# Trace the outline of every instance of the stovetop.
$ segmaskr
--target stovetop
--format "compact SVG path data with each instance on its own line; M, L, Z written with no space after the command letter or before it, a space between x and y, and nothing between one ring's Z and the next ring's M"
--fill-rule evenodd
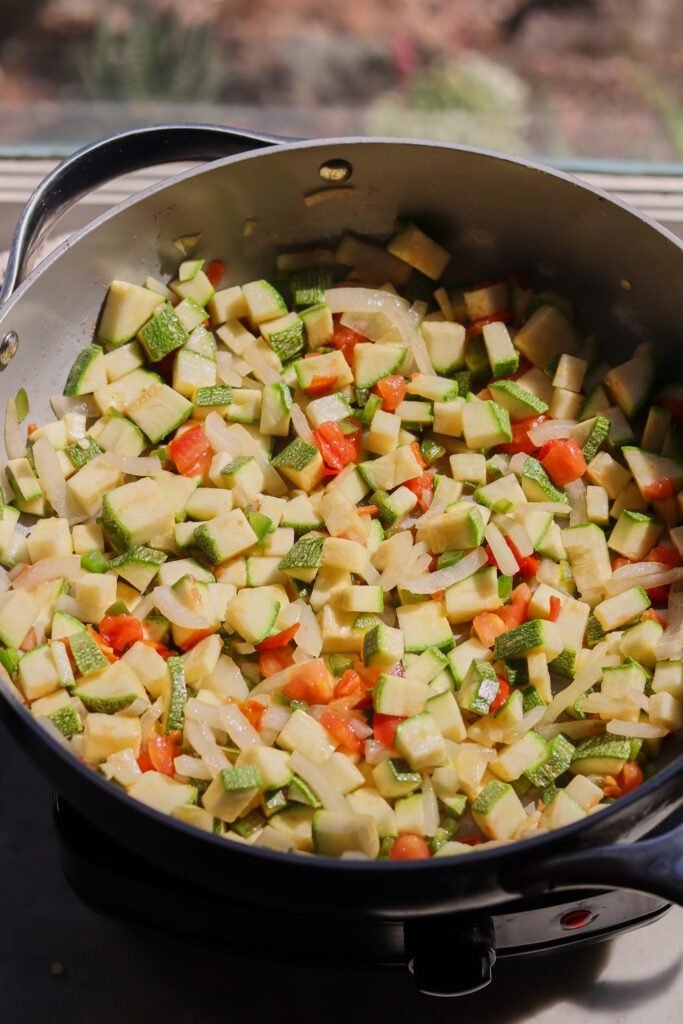
M493 986L456 1002L428 1000L417 994L406 968L342 967L337 961L313 966L303 954L280 964L251 953L226 917L222 922L231 945L167 931L168 921L160 920L161 928L125 923L93 913L76 898L63 878L52 817L52 791L3 733L0 755L0 893L3 911L0 932L0 991L2 1024L32 1024L43 1019L55 1024L125 1024L163 1018L178 1024L223 1024L227 1018L237 1024L265 1017L273 1024L339 1024L375 1022L378 1014L400 1024L419 1018L428 1024L452 1023L458 1014L481 1016L492 1024L643 1024L680 1024L683 995L683 911L676 908L654 924L607 943L577 947L546 956L497 960ZM320 930L320 946L325 946L336 925ZM282 949L287 949L287 934L282 935Z

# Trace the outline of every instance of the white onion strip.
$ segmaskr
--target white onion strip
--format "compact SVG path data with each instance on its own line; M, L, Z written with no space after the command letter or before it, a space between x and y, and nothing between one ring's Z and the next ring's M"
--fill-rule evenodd
M506 576L515 576L519 571L519 566L517 561L497 526L491 522L485 528L484 536L488 543L501 573Z
M405 584L405 589L415 594L431 594L444 589L470 576L480 568L487 563L488 559L485 551L480 547L471 552L454 565L437 571L426 576L422 576L411 580Z
M101 457L102 463L112 468L131 476L153 476L161 472L161 461L155 456L141 457L125 456L113 451L107 451Z
M139 620L144 620L155 607L155 597L153 593L149 594L144 596L135 606L131 614L135 618Z
M8 459L17 459L26 456L26 448L21 438L21 434L16 409L16 403L14 398L8 398L6 405L5 416L4 439L6 453Z
M551 420L532 426L528 431L529 438L535 447L540 447L550 440L567 438L571 436L573 430L576 426L576 421L566 420Z
M242 751L258 746L262 746L263 742L257 731L253 727L241 710L233 703L228 703L218 708L221 725L234 744Z
M424 835L429 837L435 835L439 827L439 810L437 798L429 775L422 773L423 815L423 829Z
M272 496L278 496L287 493L288 488L278 473L265 456L263 450L243 426L237 424L233 424L231 431L237 439L242 449L242 453L254 457L264 475L264 487Z
M49 400L55 416L60 419L64 417L67 413L80 413L84 415L88 418L95 418L100 417L101 413L93 395L74 396L52 395Z
M406 311L404 301L388 292L360 287L340 287L326 290L325 299L332 313L384 313L397 329L406 345L412 349L419 372L433 375L435 372L423 338L416 329L409 315Z
M608 645L604 642L594 647L589 662L579 672L574 681L558 693L544 711L542 724L551 724L571 705L600 679L603 669L607 667L615 667L622 662L619 657L606 655Z
M270 384L279 382L281 378L281 371L279 372L269 363L263 354L258 348L256 344L252 344L246 348L242 354L242 358L249 366L259 380L266 384Z
M86 575L86 571L81 568L81 559L79 555L68 555L64 556L56 556L44 558L19 575L14 581L13 585L15 589L34 587L43 582L64 578L71 580Z
M310 444L313 444L313 435L307 418L300 406L296 403L292 403L291 414L291 420L295 433L303 440Z
M213 779L224 769L230 767L230 761L218 746L209 725L206 721L199 722L186 719L184 733L187 740L201 758Z
M210 781L212 777L211 773L203 760L189 755L180 755L174 759L174 765L176 773L185 777L194 778Z
M157 586L154 591L154 601L159 612L179 627L194 630L208 629L209 621L203 616L189 610L177 599L170 586Z
M526 713L520 722L506 730L503 735L503 742L509 744L520 738L533 729L540 723L545 713L545 707L535 707Z
M231 455L240 456L242 452L242 447L238 439L218 413L210 412L204 422L204 430L209 443L215 452L225 452Z
M295 774L304 780L308 784L327 810L349 812L349 804L333 782L326 775L323 767L319 766L299 752L295 752L289 759L289 766Z
M652 562L642 562L634 565L623 566L615 571L612 576L604 585L605 592L610 596L618 594L635 586L639 586L646 590L656 587L670 584L683 579L683 567L670 569L665 567L660 563Z
M630 722L614 719L607 723L606 731L613 735L650 739L662 738L668 734L668 730L664 726L659 726L644 722Z
M570 526L582 525L588 522L587 507L587 490L586 485L583 480L579 478L565 486L565 491L569 500L570 510Z

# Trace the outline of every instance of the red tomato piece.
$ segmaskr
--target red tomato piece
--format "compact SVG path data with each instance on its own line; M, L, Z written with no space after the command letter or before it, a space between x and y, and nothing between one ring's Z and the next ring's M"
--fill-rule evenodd
M652 604L655 605L663 606L667 605L670 591L670 585L662 585L660 586L648 589L646 592Z
M278 633L268 637L260 643L256 645L256 650L260 652L281 648L286 646L295 636L299 628L299 623L295 623L290 627Z
M540 564L540 559L533 555L526 556L522 556L510 538L506 537L506 542L517 562L519 567L519 574L527 578L531 578L535 576L538 571Z
M112 663L118 660L117 656L109 645L104 639L91 625L87 625L87 629L90 635L97 645L100 650L110 663Z
M213 456L213 452L202 427L198 426L184 431L173 439L168 446L168 452L178 471L182 475L191 477L202 475L208 470Z
M643 774L642 769L637 761L629 761L624 766L619 776L618 782L624 795L631 792L640 786L643 781Z
M332 340L332 345L341 351L348 364L352 366L353 354L356 345L362 343L367 343L368 339L366 337L350 328L344 326L337 322L334 329Z
M258 660L259 671L264 679L281 671L293 664L293 652L291 648L287 646L275 650L265 651L260 654Z
M507 307L489 316L481 318L472 322L467 329L468 334L473 337L481 334L485 325L495 322L511 323L513 316L513 311Z
M337 711L326 710L319 719L320 723L335 741L337 745L352 753L362 753L364 746L364 741L355 733L346 717Z
M683 566L683 561L677 549L660 546L656 546L644 557L643 561L650 562L658 562L672 568Z
M367 690L372 688L359 672L354 669L347 669L335 685L334 692L335 701L342 702L348 708L353 707L368 708L373 705Z
M237 705L253 727L260 732L262 719L266 709L265 705L256 700L248 700Z
M219 260L214 260L209 262L205 270L205 273L211 284L215 289L221 280L225 271L225 266L223 262Z
M611 567L613 572L626 565L632 564L629 559L622 557L618 557L611 561Z
M484 646L488 648L492 648L495 642L496 638L506 631L507 627L499 615L491 612L483 612L476 616L473 621L472 626L473 631Z
M498 610L496 614L503 620L508 630L515 628L527 620L528 614L528 606L531 599L531 591L527 584L520 584L512 593L509 604Z
M314 440L322 455L326 465L335 470L339 471L349 464L359 460L359 446L358 431L349 435L344 434L338 422L332 421L325 421L313 433Z
M150 756L148 746L142 748L140 754L137 759L137 763L142 773L144 773L155 769Z
M307 395L312 398L325 396L331 393L334 389L336 384L337 377L334 373L330 375L314 376L308 386L304 389Z
M170 776L175 775L174 758L180 754L180 733L172 733L164 736L154 735L147 744L147 751L153 770L165 775Z
M283 689L283 693L289 699L303 700L310 704L326 704L334 697L334 679L322 661L312 661L302 665Z
M393 412L404 399L407 391L407 382L401 374L387 376L379 380L372 390L376 394L382 398L382 410L389 412Z
M649 500L656 500L665 499L671 497L675 494L675 490L673 482L670 478L665 476L659 480L642 488L643 497Z
M580 478L588 470L582 450L573 438L560 439L548 443L553 445L541 459L544 468L553 481L558 486L564 486Z
M543 422L548 418L544 415L539 416L530 418L516 422L511 424L512 432L512 441L498 446L498 451L511 455L519 453L532 454L537 448L530 439L528 435L529 430Z
M392 846L389 855L389 859L395 861L423 859L427 859L431 857L431 853L428 845L425 839L421 836L414 834L407 833L397 837Z
M393 747L394 743L396 728L401 722L405 720L403 717L386 715L376 712L373 714L373 731L375 740L387 747Z
M665 629L667 625L667 620L653 608L650 608L640 616L640 621L651 619L659 623Z
M212 634L213 631L210 628L194 630L183 642L177 645L185 652L187 652L203 639Z
M418 506L422 512L426 511L432 503L434 488L434 482L433 475L428 472L424 472L421 476L405 481L403 485L413 492L416 496L418 500Z
M493 714L500 710L509 698L510 692L510 686L507 680L500 676L497 677L499 686L496 696L491 704L489 708L489 713Z
M122 654L136 642L143 639L143 629L140 621L129 615L117 615L113 616L105 616L98 627L100 636L116 654Z
M560 614L561 608L561 599L553 595L550 598L550 606L549 621L555 622Z

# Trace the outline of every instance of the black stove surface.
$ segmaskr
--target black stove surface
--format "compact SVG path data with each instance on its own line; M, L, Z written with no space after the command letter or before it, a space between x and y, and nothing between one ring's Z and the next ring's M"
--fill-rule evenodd
M171 1020L176 1024L209 1024L266 1018L274 1024L365 1023L381 1018L396 1021L452 1022L457 1013L482 1015L490 1022L524 1021L537 1011L565 999L582 1001L576 980L585 994L596 983L607 961L609 944L583 945L539 958L498 960L494 986L456 1002L429 1000L417 993L405 967L338 966L338 959L322 967L301 954L279 963L243 948L240 932L231 930L230 919L224 921L231 948L215 940L168 931L162 906L158 909L160 928L120 921L94 913L76 897L63 877L52 813L53 793L9 737L3 735L0 750L0 897L3 906L0 936L0 1018L4 1024L32 1024L41 1020L57 1024L136 1024L150 1020ZM633 1002L634 992L629 988L622 1005ZM287 950L287 924L280 945Z

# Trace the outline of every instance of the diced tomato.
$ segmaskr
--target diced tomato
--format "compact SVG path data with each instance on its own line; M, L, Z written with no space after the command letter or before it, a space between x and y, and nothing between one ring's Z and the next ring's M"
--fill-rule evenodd
M35 630L32 626L26 634L21 644L19 649L24 652L31 650L37 646L37 639Z
M523 556L520 554L513 541L509 537L505 537L506 542L517 562L519 567L519 574L527 578L531 578L535 576L538 571L540 564L540 559L533 555Z
M476 846L482 844L485 840L480 836L476 835L458 836L457 837L457 841L471 846Z
M336 322L331 343L335 347L341 351L348 364L352 366L353 354L356 345L360 343L367 343L368 339L360 333L355 331Z
M27 424L26 430L27 432L27 436L30 437L38 428L38 424L34 422L30 422L32 423Z
M389 853L389 859L395 861L423 859L427 859L431 857L430 849L425 839L421 836L414 834L406 833L397 837L394 842Z
M644 557L643 561L650 562L658 562L673 568L679 567L683 565L683 561L677 549L660 546L656 546Z
M266 709L265 705L256 700L247 700L239 704L239 708L251 724L256 730L260 731L262 719Z
M624 794L628 793L639 787L643 782L643 773L640 764L636 761L629 761L624 766L621 772L618 780Z
M299 628L299 623L295 623L290 627L278 633L268 637L260 643L256 645L256 650L260 652L277 649L284 647L294 638Z
M532 454L536 449L536 445L533 444L528 435L529 430L543 422L548 418L543 415L515 422L511 424L512 432L512 441L498 446L497 450L510 455L521 453L528 454Z
M499 567L492 550L489 545L485 545L484 550L487 556L488 564L498 569Z
M181 737L179 732L175 732L168 735L155 735L148 741L147 751L152 768L159 773L169 776L175 775L174 758L179 755L181 748Z
M143 642L147 645L152 647L165 661L170 657L174 656L174 652L160 642L151 640L147 638L143 638Z
M337 745L352 753L362 753L364 746L364 742L353 730L347 718L337 711L327 710L320 717L319 722L333 738Z
M263 651L259 656L258 661L259 671L264 679L269 677L285 669L294 663L292 649L288 646L273 650Z
M130 615L116 615L114 616L105 616L99 626L99 633L102 638L116 654L121 655L131 646L138 641L143 639L143 633L142 622Z
M375 516L379 511L379 507L376 505L370 504L363 506L358 506L357 511L359 515L371 516Z
M314 376L309 384L304 390L309 397L314 398L325 396L331 393L335 388L337 378L336 374Z
M387 715L375 712L373 718L373 731L375 740L387 747L393 747L394 743L396 728L401 722L405 720L403 717Z
M366 709L372 707L372 701L368 692L374 684L368 682L361 673L354 669L347 669L335 685L334 692L335 702L340 701L347 708L355 707Z
M486 317L481 318L472 322L467 329L468 334L473 337L481 334L485 325L495 322L511 323L513 316L513 311L507 307L497 312Z
M144 773L155 769L149 753L148 746L142 748L140 754L137 759L138 768Z
M493 648L496 638L506 631L507 627L499 615L491 612L483 612L475 617L472 624L472 629L482 644L488 648Z
M318 660L302 664L292 678L283 689L283 693L291 700L303 700L310 704L326 704L334 697L334 680L331 674L323 662Z
M622 557L617 557L611 561L611 567L613 572L617 570L626 565L632 564L630 560L626 558Z
M364 666L361 660L356 660L354 667L364 681L366 688L371 689L375 686L379 678L382 673L380 669L373 668ZM397 667L392 668L388 674L399 675L403 675L402 667L399 662L400 671L397 671Z
M418 502L418 506L422 512L426 511L430 506L433 498L433 492L434 479L432 474L425 472L420 476L404 482L404 486L410 490L416 495Z
M111 664L118 660L117 656L109 645L90 624L86 628L102 653Z
M662 585L654 588L647 589L646 592L652 604L655 605L664 606L668 604L670 589L670 585Z
M314 441L320 452L326 465L335 470L339 471L349 464L360 460L359 449L359 440L355 434L345 435L342 431L337 421L325 421L313 433Z
M421 468L426 469L427 467L427 463L422 456L419 444L416 442L414 442L410 445L416 460L421 467Z
M649 500L659 500L671 497L675 494L675 490L673 482L669 477L664 476L660 479L642 488L643 497Z
M445 600L445 590L439 590L435 591L430 595L432 600L438 603Z
M194 631L180 643L177 645L185 652L191 650L195 645L208 636L212 634L213 630L209 628L202 628Z
M191 477L202 475L209 470L213 455L211 447L201 426L196 426L185 431L175 437L168 446L168 452L178 471L181 475Z
M215 289L221 280L225 271L225 266L223 262L219 260L214 260L209 262L205 270L205 273L211 284Z
M658 622L665 629L667 625L667 619L664 617L653 608L649 608L640 616L640 621L652 620Z
M561 610L561 601L559 597L551 595L550 599L549 620L554 623L558 618Z
M508 630L515 628L525 622L528 616L528 606L531 599L531 591L527 584L520 584L512 593L509 603L505 606L496 612L504 622Z
M564 486L580 478L587 471L587 465L581 448L573 438L566 439L556 439L544 445L539 454L540 461L548 474L557 486Z
M393 412L404 399L407 391L407 382L401 374L387 376L379 380L372 390L376 394L382 398L382 410L389 412Z
M532 368L532 364L522 355L520 355L518 367L517 371L507 379L517 380ZM543 417L544 420L547 417Z
M501 676L497 676L499 685L497 693L489 708L489 713L493 714L500 710L509 698L510 692L510 686L507 680Z

